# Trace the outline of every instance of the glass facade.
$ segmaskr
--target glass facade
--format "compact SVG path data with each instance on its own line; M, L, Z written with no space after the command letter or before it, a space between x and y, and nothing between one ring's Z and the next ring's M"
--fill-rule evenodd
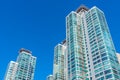
M57 45L54 50L54 67L53 74L54 80L65 80L65 75L66 77L65 70L66 70L65 65L65 57L66 49L66 45L65 41L63 42L62 43Z
M66 33L67 37L66 38L67 42L67 46L68 62L68 79L71 80L85 80L86 69L85 50L84 45L85 47L84 43L83 32L82 22L83 24L82 19L82 17L78 14L75 12L71 12L66 18L67 25L67 29Z
M36 62L36 57L32 56L30 51L23 49L21 49L19 55L17 59L18 64L19 62L16 74L15 80L34 80L34 73Z
M68 62L68 80L120 80L119 67L118 58L117 60L116 53L112 40L108 27L104 14L101 10L96 7L94 7L90 9L88 9L84 6L81 7L77 9L79 10L75 11L77 12L73 11L66 17L66 37Z
M91 62L93 71L94 74L90 75L92 76L90 77L95 76L93 79L95 78L95 80L118 80L120 79L119 76L118 67L119 69L118 64L119 66L118 60L116 56L116 52L112 41L108 27L104 14L101 10L96 7L94 7L90 9L85 15L86 20L87 28L86 28L88 33L87 34L88 37L87 37L89 45L90 50L91 51L87 54L91 56L92 60L88 60ZM94 66L94 70L93 68Z
M119 64L118 59L119 57L120 59L120 54L118 54L118 58L117 58L116 53L116 51L111 37L110 33L105 17L104 12L95 6L90 9L84 6L80 6L76 11L73 11L66 16L66 50L65 48L66 51L64 52L62 44L58 44L55 48L54 57L54 80L120 80L120 62ZM63 77L64 75L64 79Z
M25 49L21 49L19 53L19 55L16 62L11 62L8 68L7 75L5 79L6 80L34 80L34 74L36 62L36 57L32 56L32 55L30 51Z
M9 65L8 66L7 73L6 71L5 79L3 80L14 80L17 69L18 65L18 63L13 61L10 61Z

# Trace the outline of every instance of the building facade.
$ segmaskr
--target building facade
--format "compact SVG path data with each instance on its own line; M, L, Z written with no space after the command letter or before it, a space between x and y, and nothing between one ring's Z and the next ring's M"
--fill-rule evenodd
M9 65L8 66L8 70L7 68L6 74L4 80L14 80L16 72L17 71L18 63L13 61L10 61Z
M16 62L11 62L9 67L8 68L6 76L7 75L11 74L10 75L12 74L12 76L4 79L7 80L34 80L34 74L36 62L36 57L32 56L31 51L27 50L22 48L19 52L19 55Z
M85 6L81 6L81 7L76 10L77 11L72 11L66 18L66 41L67 45L68 63L68 80L120 80L120 77L118 69L119 69L119 65L118 60L116 56L116 53L108 27L103 11L102 11L96 7L92 7L91 9L86 8Z
M65 80L66 76L65 78L66 75L65 70L67 70L65 65L65 61L66 49L66 41L61 42L63 43L57 45L56 47L55 45L54 52L54 63L53 67L54 65L53 74L54 80Z
M84 10L83 13L81 11L80 14L77 12L72 11L66 18L66 40L67 46L68 62L68 80L85 80L86 78L86 71L87 73L86 67L86 63L85 50L84 45L85 47L84 40L84 35L83 26L82 22L83 24L82 15L84 14ZM85 11L86 13L86 10Z

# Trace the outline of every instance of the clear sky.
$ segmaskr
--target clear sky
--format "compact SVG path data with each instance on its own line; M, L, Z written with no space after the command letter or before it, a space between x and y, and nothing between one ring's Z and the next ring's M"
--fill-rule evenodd
M18 52L20 48L25 48L31 50L33 55L37 57L37 61L35 73L35 79L33 80L46 80L46 76L50 74L52 74L53 60L54 46L60 42L65 39L65 18L70 12L76 10L82 3L90 8L93 6L97 6L99 8L104 11L110 30L116 49L117 52L120 52L120 4L119 0L70 0L0 0L0 80L4 80L3 78L5 74L8 63L12 60L15 61L18 55Z

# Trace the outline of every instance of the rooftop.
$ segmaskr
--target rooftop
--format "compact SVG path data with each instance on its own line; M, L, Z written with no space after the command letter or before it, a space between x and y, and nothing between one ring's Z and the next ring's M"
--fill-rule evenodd
M22 52L26 52L31 54L32 52L29 50L22 48L21 48L19 52L21 53Z
M86 5L82 5L75 11L78 13L83 10L89 11L87 10L89 10L88 7L84 6Z

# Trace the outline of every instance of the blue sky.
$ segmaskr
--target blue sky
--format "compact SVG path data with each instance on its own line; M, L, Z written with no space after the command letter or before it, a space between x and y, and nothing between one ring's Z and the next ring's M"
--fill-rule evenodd
M0 0L0 62L1 60L0 67L0 80L4 80L3 78L5 74L7 66L9 62L9 61L13 60L15 61L18 55L18 52L20 48L25 48L31 50L33 55L37 57L37 61L35 73L35 79L33 80L46 80L46 76L50 74L52 74L53 60L54 46L60 42L65 39L65 18L70 12L76 10L82 3L90 8L93 6L96 6L103 10L106 16L106 17L109 27L112 37L113 41L115 45L117 53L118 52L120 52L120 11L119 6L120 8L119 0L115 1L116 0Z

